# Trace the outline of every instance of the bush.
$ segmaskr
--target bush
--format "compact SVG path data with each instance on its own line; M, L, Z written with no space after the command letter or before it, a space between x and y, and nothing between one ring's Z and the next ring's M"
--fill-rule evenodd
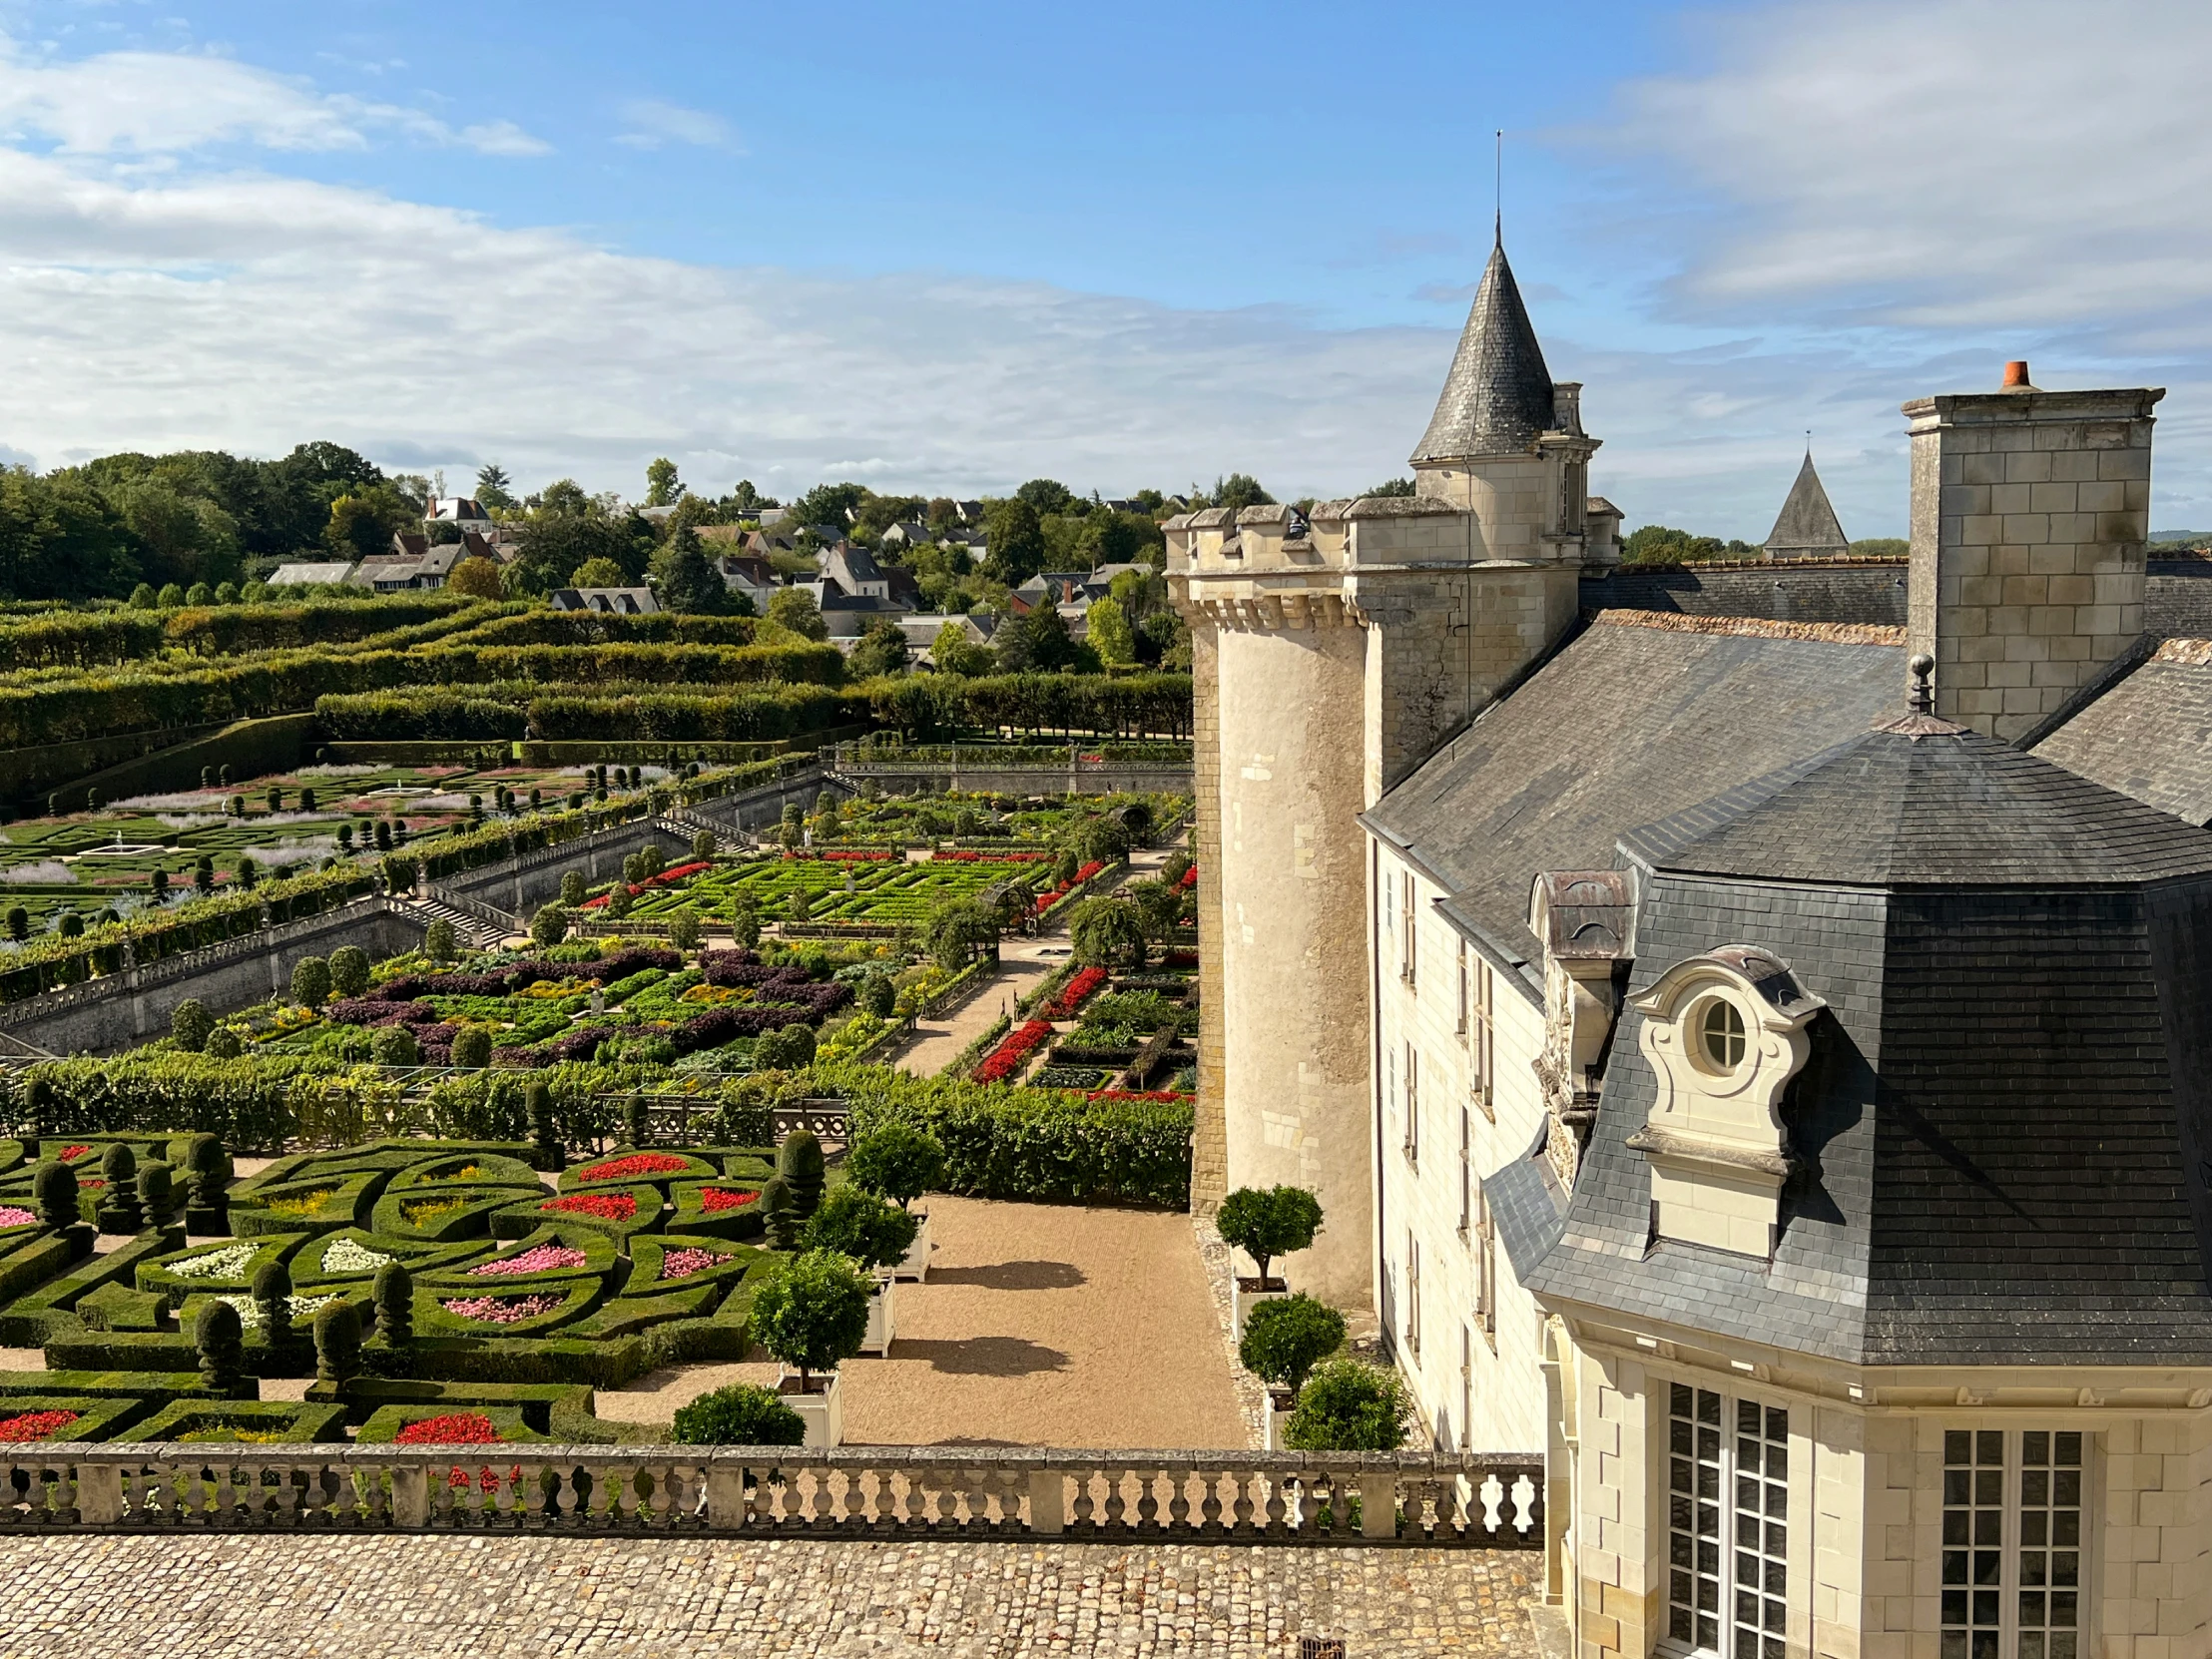
M490 1064L493 1042L490 1030L483 1025L465 1025L456 1032L450 1047L450 1064L456 1068L470 1070L481 1070Z
M712 830L702 830L695 835L692 847L693 858L697 861L705 861L713 859L719 850L718 838Z
M1254 1258L1263 1284L1269 1279L1269 1264L1274 1258L1308 1248L1322 1227L1322 1211L1317 1197L1307 1189L1281 1186L1268 1190L1243 1188L1226 1196L1216 1217L1216 1225L1226 1243Z
M805 1439L805 1420L768 1388L747 1384L733 1384L702 1395L675 1413L674 1438L677 1444L800 1445Z
M281 1260L271 1260L261 1266L252 1279L251 1294L260 1312L262 1336L273 1347L280 1346L290 1339L291 1329L288 1303L292 1292L292 1282L288 1269Z
M801 1236L802 1247L810 1251L829 1250L850 1258L865 1270L889 1267L903 1260L918 1234L919 1222L913 1215L855 1187L846 1186L828 1196L809 1220Z
M694 910L686 906L679 908L671 914L668 921L669 937L673 946L682 951L692 951L698 947L702 934L701 920Z
M1075 960L1086 965L1140 969L1145 965L1148 940L1143 916L1133 902L1118 897L1100 896L1085 899L1076 906L1069 922Z
M563 873L560 891L561 903L570 908L581 908L587 895L587 882L583 872L573 868Z
M565 1150L555 1120L551 1091L543 1081L533 1080L525 1091L524 1102L529 1130L533 1166L541 1172L557 1173L565 1166Z
M350 1299L342 1299L316 1310L313 1325L313 1338L316 1356L316 1380L319 1384L335 1388L344 1386L359 1372L361 1357L361 1331L358 1311Z
M1313 1368L1343 1346L1347 1325L1340 1312L1303 1293L1288 1298L1262 1302L1251 1310L1238 1355L1245 1368L1277 1387L1298 1391Z
M194 1342L198 1354L200 1375L207 1388L220 1395L227 1395L235 1389L243 1371L244 1357L243 1326L237 1309L229 1303L210 1299L201 1305L195 1321Z
M333 950L328 960L332 989L340 997L353 997L365 990L369 982L370 960L366 952L359 947L348 945Z
M946 1163L943 1146L930 1135L906 1123L892 1119L855 1138L847 1154L844 1167L852 1187L896 1202L903 1209L924 1192L937 1188L944 1178Z
M833 1252L816 1250L798 1257L787 1268L765 1280L756 1293L751 1313L752 1327L763 1347L776 1359L799 1370L803 1388L810 1382L813 1371L833 1370L842 1360L856 1354L865 1337L870 1297L870 1285L851 1261Z
M171 1035L176 1047L189 1052L200 1052L204 1050L215 1027L215 1020L199 998L185 998L172 1010Z
M790 1184L782 1175L770 1177L761 1187L758 1208L765 1228L779 1250L793 1251L799 1248L799 1240L807 1219L798 1214Z
M412 1030L401 1023L377 1028L372 1035L370 1047L371 1059L378 1065L401 1067L420 1066L422 1058L419 1043Z
M896 1004L896 993L888 975L880 972L870 972L863 978L857 1000L863 1011L879 1019L887 1019L893 1014Z
M80 1224L79 1185L74 1169L57 1158L41 1162L34 1178L34 1204L43 1225L59 1230Z
M331 976L328 964L323 958L311 956L300 959L293 968L290 980L291 997L296 1004L310 1008L319 1008L328 1001L332 988Z
M1406 1439L1412 1406L1397 1374L1348 1359L1325 1363L1316 1370L1301 1390L1298 1404L1283 1427L1286 1446L1300 1450L1385 1451L1397 1449Z
M567 936L569 929L569 917L566 909L559 903L550 903L541 907L532 918L529 928L530 938L541 948L549 949L561 943Z
M452 960L455 954L455 932L450 922L443 919L435 919L426 928L423 951L433 963L442 963Z
M739 948L752 949L759 945L762 929L762 923L758 908L749 894L740 891L733 899L731 915L733 936Z
M388 1348L403 1349L412 1338L413 1286L411 1274L402 1263L391 1261L377 1269L372 1282L372 1300L375 1310L377 1335Z
M229 1060L240 1058L244 1051L244 1036L235 1026L219 1025L210 1032L203 1051L212 1058Z
M821 1205L826 1177L825 1160L820 1142L812 1132L800 1128L789 1134L778 1149L777 1172L790 1186L796 1211L803 1220L812 1217Z
M756 1070L798 1070L810 1065L816 1056L818 1041L813 1028L802 1024L794 1023L762 1035L755 1043L753 1058Z

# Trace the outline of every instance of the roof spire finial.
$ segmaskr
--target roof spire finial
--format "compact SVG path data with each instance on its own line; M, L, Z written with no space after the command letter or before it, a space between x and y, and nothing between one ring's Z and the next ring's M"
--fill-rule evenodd
M1502 128L1494 132L1494 169L1493 192L1494 214L1494 247L1502 249Z
M1809 461L1811 457L1811 448L1812 428L1805 429L1806 445L1806 457Z
M1914 681L1909 697L1909 705L1912 711L1919 714L1933 714L1935 702L1932 681L1935 664L1933 657L1926 653L1917 653L1909 660L1908 667Z

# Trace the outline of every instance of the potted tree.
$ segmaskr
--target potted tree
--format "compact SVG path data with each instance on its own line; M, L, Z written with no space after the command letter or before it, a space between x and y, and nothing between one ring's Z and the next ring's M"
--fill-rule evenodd
M896 1281L889 1270L908 1255L919 1228L915 1216L849 1184L829 1195L804 1228L800 1242L807 1251L831 1251L856 1263L871 1278L867 1326L859 1346L860 1352L888 1354L894 1335L893 1289Z
M1253 1306L1240 1344L1239 1357L1247 1369L1271 1384L1265 1448L1282 1450L1281 1429L1283 1420L1295 1407L1299 1393L1313 1368L1343 1346L1347 1325L1340 1312L1303 1293Z
M778 1379L777 1394L806 1421L806 1445L831 1446L841 1440L841 1406L836 1366L858 1352L866 1331L869 1297L868 1280L849 1258L825 1250L807 1252L761 1285L751 1311L752 1330L765 1349L786 1368Z
M1251 1308L1262 1301L1290 1296L1288 1281L1269 1275L1271 1261L1310 1246L1323 1224L1323 1214L1317 1196L1307 1189L1279 1185L1272 1189L1243 1188L1226 1196L1217 1214L1216 1225L1226 1243L1252 1257L1258 1269L1257 1277L1236 1276L1233 1282L1233 1312L1236 1335L1241 1343Z
M844 1163L850 1186L892 1201L915 1218L917 1224L913 1242L893 1270L893 1278L918 1282L925 1280L929 1253L928 1210L912 1210L912 1201L942 1184L946 1161L941 1144L931 1135L895 1118L855 1137Z

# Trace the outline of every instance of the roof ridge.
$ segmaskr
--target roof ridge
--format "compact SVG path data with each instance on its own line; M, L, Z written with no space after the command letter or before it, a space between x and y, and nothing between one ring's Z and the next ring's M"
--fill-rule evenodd
M2168 638L2160 642L2150 659L2158 662L2200 667L2212 666L2212 640Z
M1584 613L1587 620L1594 625L1641 627L1673 632L1795 640L1825 643L1902 647L1906 642L1906 629L1894 626L1852 623L1813 623L1746 617L1714 616L1624 608L1604 608Z

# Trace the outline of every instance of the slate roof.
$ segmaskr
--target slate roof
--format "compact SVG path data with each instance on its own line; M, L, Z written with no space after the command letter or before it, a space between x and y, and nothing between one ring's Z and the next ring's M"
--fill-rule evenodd
M2034 748L2035 755L2198 826L2212 824L2212 642L2171 640Z
M1799 983L1828 1001L1784 1109L1798 1170L1783 1191L1781 1235L1772 1262L1651 1238L1650 1170L1627 1140L1647 1121L1658 1089L1631 1008L1614 1039L1597 1121L1571 1198L1528 1169L1500 1171L1499 1227L1518 1274L1539 1295L1833 1359L1869 1365L2212 1363L2212 1196L2197 1148L2212 1129L2212 1018L2191 993L2212 924L2212 836L1990 741L1911 734L1910 720L1826 754L1622 841L1623 856L1642 870L1632 994L1685 957L1745 943L1783 956ZM1985 840L1981 866L1946 837L1930 865L1907 823L1914 808L1948 808L2023 827ZM1905 837L1908 853L1878 871L1865 862L1867 841L1886 825ZM1836 812L1842 782L1870 831L1814 822ZM1730 871L1755 839L1771 848L1756 877ZM2055 850L2075 834L2092 844L2079 858ZM1823 880L1814 866L1831 855L1844 874Z
M1771 557L1818 557L1849 553L1849 544L1808 451L1798 475L1764 547Z
M1415 463L1524 452L1554 421L1554 390L1539 344L1500 243L1492 249L1432 419L1409 459Z
M1365 815L1362 822L1401 849L1451 893L1442 912L1515 963L1541 960L1525 921L1532 880L1539 871L1610 868L1621 829L1672 814L1862 732L1878 717L1903 705L1904 653L1901 647L1844 641L1893 637L1884 630L1818 630L1777 623L1714 624L1700 619L1603 612L1520 687L1488 709Z

